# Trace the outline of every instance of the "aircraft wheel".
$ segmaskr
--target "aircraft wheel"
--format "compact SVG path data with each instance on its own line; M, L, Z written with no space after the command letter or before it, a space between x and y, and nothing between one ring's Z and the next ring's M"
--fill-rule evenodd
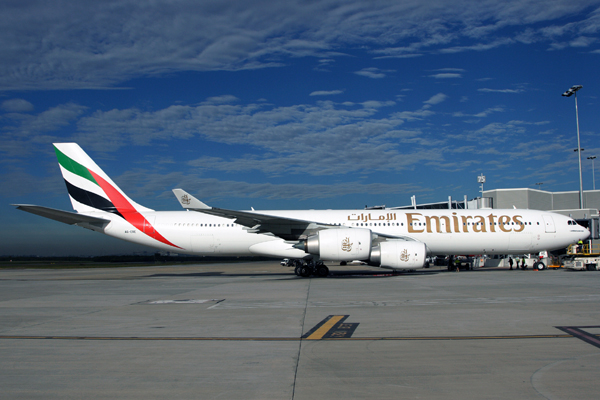
M329 270L327 266L323 265L321 265L317 270L317 275L320 277L327 277L329 274Z
M310 277L310 276L312 273L312 268L311 268L307 266L304 266L300 268L300 276L305 277Z
M295 275L300 276L302 275L300 275L301 269L303 267L299 266L296 266L294 269L294 271Z
M546 268L545 264L543 262L539 261L534 264L534 269L538 269L540 271L545 270Z

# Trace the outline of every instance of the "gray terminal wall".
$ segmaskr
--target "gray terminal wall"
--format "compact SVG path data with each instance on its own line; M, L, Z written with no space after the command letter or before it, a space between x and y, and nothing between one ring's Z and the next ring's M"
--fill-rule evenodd
M584 209L580 209L579 198L579 191L561 192L550 192L525 188L521 189L501 189L484 191L484 197L492 198L492 207L496 209L508 209L516 207L518 209L532 209L548 211L552 211L572 217L589 228L592 234L591 239L600 239L600 222L598 214L598 209L600 209L600 190L583 192L584 202Z
M492 198L493 208L500 209L512 208L545 210L549 211L579 209L579 191L561 192L550 192L526 188L519 189L500 189L484 191L484 197L488 197ZM583 191L584 203L584 208L589 209L600 209L600 190L594 191Z

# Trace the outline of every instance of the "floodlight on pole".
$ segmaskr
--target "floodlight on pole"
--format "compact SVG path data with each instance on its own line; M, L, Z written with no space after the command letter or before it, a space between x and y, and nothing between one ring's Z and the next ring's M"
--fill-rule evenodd
M483 200L484 184L486 182L486 178L483 174L483 173L479 176L477 176L477 182L481 184L480 188L481 190L481 197Z
M583 209L583 191L582 174L581 151L580 139L579 126L578 114L577 97L576 92L581 89L582 89L582 85L574 85L569 89L561 95L565 97L570 97L571 95L575 95L576 120L577 126L577 139L578 149L579 171L579 175L580 187L579 191L580 209Z
M596 190L595 185L595 176L594 161L596 158L596 156L591 156L586 158L592 161L592 166L593 184L593 190Z

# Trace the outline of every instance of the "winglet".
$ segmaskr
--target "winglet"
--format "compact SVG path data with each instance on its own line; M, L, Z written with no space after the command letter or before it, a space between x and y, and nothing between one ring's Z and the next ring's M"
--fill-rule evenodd
M181 189L172 189L173 192L180 203L184 209L210 209L213 207L210 207L193 196Z

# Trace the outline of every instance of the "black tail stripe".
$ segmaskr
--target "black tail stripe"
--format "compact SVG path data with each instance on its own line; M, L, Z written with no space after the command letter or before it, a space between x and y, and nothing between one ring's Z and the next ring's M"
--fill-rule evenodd
M66 186L71 197L80 203L84 204L91 207L104 211L116 214L123 217L116 208L113 203L103 197L96 194L77 187L71 184L65 179Z

